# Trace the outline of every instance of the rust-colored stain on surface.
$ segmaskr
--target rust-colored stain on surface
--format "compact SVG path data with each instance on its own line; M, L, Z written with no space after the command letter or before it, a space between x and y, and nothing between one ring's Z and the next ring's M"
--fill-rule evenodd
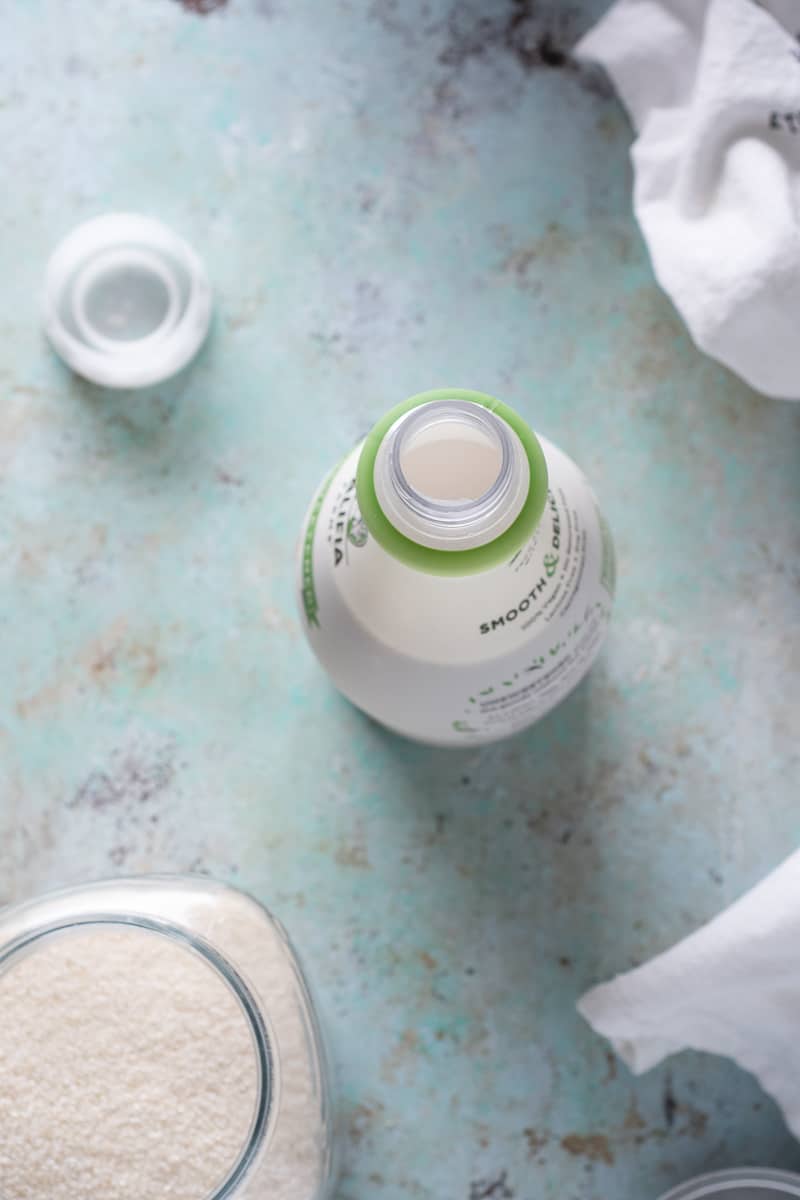
M549 1135L541 1133L532 1127L526 1127L523 1132L527 1144L529 1155L534 1156L549 1143Z
M398 1070L407 1066L415 1061L420 1051L419 1037L414 1029L406 1029L401 1036L394 1048L384 1061L381 1072L381 1076L385 1081L392 1082L396 1079Z
M583 1157L592 1162L602 1162L608 1165L614 1165L614 1156L607 1137L603 1135L586 1134L588 1135L570 1134L561 1139L561 1146L569 1154L576 1157Z
M686 1127L679 1132L687 1133L690 1137L701 1138L705 1133L708 1122L708 1115L704 1112L691 1105L685 1105L680 1108L686 1115Z
M638 1132L646 1128L646 1123L638 1109L635 1097L632 1097L624 1122L624 1130L629 1131Z
M384 1106L377 1101L370 1104L358 1104L352 1111L347 1127L350 1140L355 1144L359 1144L370 1131L373 1125L382 1121L384 1116Z
M37 717L80 695L88 683L100 689L106 689L126 679L140 688L146 688L152 684L165 664L159 650L159 635L156 629L146 638L133 636L128 630L128 622L123 618L118 618L82 646L68 662L60 663L51 678L34 691L18 699L15 705L16 714L22 719Z
M335 852L335 861L341 866L364 870L369 870L371 866L365 845L361 844L350 844L343 842Z

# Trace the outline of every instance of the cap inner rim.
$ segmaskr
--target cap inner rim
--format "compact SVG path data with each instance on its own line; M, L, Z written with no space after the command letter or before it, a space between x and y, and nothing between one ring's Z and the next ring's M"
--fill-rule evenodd
M87 261L79 270L67 301L76 327L87 343L103 352L117 354L133 353L138 354L163 338L176 323L180 308L180 290L175 272L166 259L144 248L125 247L105 250ZM139 274L151 287L156 284L156 293L161 300L161 312L150 330L137 338L114 337L102 332L92 314L91 301L101 284L106 285L115 280L121 285L126 274Z

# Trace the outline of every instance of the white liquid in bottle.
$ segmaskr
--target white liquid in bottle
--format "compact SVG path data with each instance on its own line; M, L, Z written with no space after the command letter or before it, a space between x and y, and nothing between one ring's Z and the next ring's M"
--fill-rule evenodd
M410 486L419 493L434 500L476 500L488 491L497 478L503 462L499 448L480 432L472 438L468 437L469 430L433 431L426 429L404 446L400 458L401 467Z
M544 439L537 438L511 409L480 393L450 389L422 394L392 411L323 484L307 517L299 568L304 624L311 647L337 687L356 705L391 729L415 739L441 745L475 745L508 736L534 723L572 690L592 665L606 632L613 597L614 561L611 538L585 477L568 457Z

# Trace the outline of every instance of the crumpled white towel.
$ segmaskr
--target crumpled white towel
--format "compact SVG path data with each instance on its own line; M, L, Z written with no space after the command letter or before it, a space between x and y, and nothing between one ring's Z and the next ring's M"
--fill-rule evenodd
M619 0L575 48L576 56L602 63L611 76L638 134L631 151L635 174L634 209L650 252L656 277L680 311L697 345L768 396L800 399L800 45L800 2L793 0L651 0Z
M655 1065L667 1055L688 1048L725 1055L756 1076L764 1089L779 1103L791 1131L800 1139L800 850L744 896L702 928L653 960L586 993L577 1007L594 1029L609 1039L620 1056L637 1075Z

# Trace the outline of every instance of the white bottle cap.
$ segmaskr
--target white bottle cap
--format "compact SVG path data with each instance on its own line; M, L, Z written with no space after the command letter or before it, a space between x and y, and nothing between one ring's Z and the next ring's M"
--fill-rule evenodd
M140 215L121 213L100 216L79 225L57 246L48 263L45 280L44 329L55 350L74 371L97 384L111 388L137 388L159 383L182 369L196 355L208 332L213 304L205 266L188 244L160 222Z

